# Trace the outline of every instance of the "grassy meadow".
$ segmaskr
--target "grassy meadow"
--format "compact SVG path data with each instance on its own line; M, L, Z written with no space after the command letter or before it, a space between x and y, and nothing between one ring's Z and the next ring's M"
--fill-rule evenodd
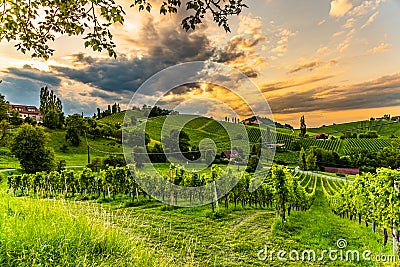
M323 249L335 248L337 239L344 238L349 243L346 249L371 250L375 256L379 253L389 254L391 250L390 244L385 247L381 245L383 241L380 233L372 233L371 229L350 220L340 218L331 212L322 191L321 180L318 178L314 203L309 211L292 211L285 224L281 223L276 213L271 208L249 207L244 208L231 206L227 209L220 207L221 215L218 219L209 216L211 209L210 205L192 208L170 208L156 201L147 199L128 205L119 199L108 203L100 201L79 201L56 199L37 199L29 197L14 197L7 193L7 187L4 181L0 184L0 266L6 266L304 266L386 266L373 262L321 261L298 261L284 262L277 260L260 260L257 255L261 249L288 251L314 249L319 256Z

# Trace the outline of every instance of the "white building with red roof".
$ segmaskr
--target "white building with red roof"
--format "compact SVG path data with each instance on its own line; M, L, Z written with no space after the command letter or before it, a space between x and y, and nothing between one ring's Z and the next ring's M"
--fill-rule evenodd
M20 118L24 120L25 118L30 117L34 119L37 123L43 123L43 117L37 107L33 106L29 106L13 104L9 104L10 112L14 110L18 111L19 113Z

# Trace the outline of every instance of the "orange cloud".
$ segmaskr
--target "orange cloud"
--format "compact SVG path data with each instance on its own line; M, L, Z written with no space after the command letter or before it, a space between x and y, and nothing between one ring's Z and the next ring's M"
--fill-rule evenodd
M380 43L379 45L368 50L368 54L374 54L385 51L391 48L391 45L390 44Z
M379 11L376 12L372 15L371 15L367 21L361 28L362 29L368 26L374 22L376 18L379 13Z
M352 3L347 0L335 0L331 1L331 8L329 14L330 16L339 17L343 16L353 7Z

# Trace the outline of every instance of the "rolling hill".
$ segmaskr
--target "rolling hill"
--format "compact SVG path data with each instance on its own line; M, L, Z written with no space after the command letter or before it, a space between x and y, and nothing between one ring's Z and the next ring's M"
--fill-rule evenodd
M400 136L400 122L396 121L372 121L366 120L368 121L361 121L351 122L340 124L335 124L327 126L323 126L316 128L309 128L308 131L310 133L328 133L334 135L340 136L345 132L359 133L363 133L367 131L375 131L382 137L389 137L393 135Z
M395 135L400 135L400 123L393 121L360 121L315 128L311 128L307 130L309 136L301 141L301 145L306 149L313 147L319 147L327 150L331 150L344 155L350 148L364 148L376 151L385 147L390 146L394 143L400 144L400 139L388 137ZM243 139L242 145L246 136L243 136L243 129L246 130L250 143L255 144L259 139L261 134L266 137L269 126L263 124L250 126L222 121L217 121L213 119L205 117L200 117L196 115L175 115L167 117L163 116L150 119L146 121L146 131L150 136L153 141L158 142L161 140L161 131L162 127L166 127L166 135L173 129L179 128L178 125L182 126L184 131L188 134L192 142L197 145L205 138L210 138L217 144L218 152L230 149L229 137L228 133L231 133L231 138L241 144L238 139ZM357 133L365 133L369 129L378 132L380 138L374 139L356 139L352 138L343 140L317 140L314 134L321 133L328 133L337 137L341 136L343 132L349 131ZM291 149L293 140L298 139L298 130L292 131L289 129L277 128L272 130L276 135L276 143L285 144L286 148ZM100 121L122 122L125 113L121 112L102 119ZM138 119L142 118L143 114L138 114Z

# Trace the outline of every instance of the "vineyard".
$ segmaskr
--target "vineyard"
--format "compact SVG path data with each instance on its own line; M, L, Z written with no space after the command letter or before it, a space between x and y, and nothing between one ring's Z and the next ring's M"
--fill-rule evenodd
M327 180L323 180L323 189L333 212L342 218L351 219L360 223L364 222L367 227L370 224L374 233L379 226L383 230L384 240L384 245L388 243L389 233L393 231L398 238L399 235L397 227L400 221L400 196L398 184L398 180L400 176L400 171L382 168L377 170L377 174L366 174L361 176L357 176L353 183L345 184L341 184Z
M308 138L308 139L301 140L301 146L305 148L303 149L308 149L312 147L322 148L323 149L336 152L339 153L341 149L342 144L343 144L342 140L321 140Z
M300 140L300 144L306 150L312 147L322 148L323 149L336 152L340 154L346 154L352 149L356 148L361 149L365 149L373 152L377 152L385 147L392 147L393 145L400 146L400 140L396 139L382 138L375 138L371 139L367 138L350 138L342 140L337 139L335 140L320 140L313 138L305 138ZM291 148L292 141L296 138L287 134L277 133L277 143L284 143L287 147Z
M99 120L100 122L113 124L117 123L121 123L122 124L126 112L124 111L116 113L115 113L105 117Z
M172 202L177 205L190 201L190 204L194 203L196 197L202 203L209 200L217 205L219 197L215 198L214 192L219 195L223 188L223 183L215 183L211 190L207 190L207 186L201 189L201 185L212 184L214 177L221 177L231 183L238 179L238 182L228 194L221 196L227 209L230 203L236 207L239 203L243 208L249 206L270 207L274 206L284 214L287 209L290 215L290 209L307 210L312 204L316 186L316 179L309 175L295 174L279 166L274 166L271 175L267 175L259 187L253 192L248 191L254 181L248 173L241 178L237 176L241 174L230 171L225 175L220 167L212 166L210 173L199 174L188 172L178 166L173 168L173 176L172 183L193 188L189 195L185 195L178 190L160 183L147 173L137 173L138 177L134 178L126 167L110 167L99 172L94 172L87 167L81 171L65 170L58 172L54 171L49 173L40 172L33 174L12 175L8 176L8 191L14 195L31 196L43 198L54 197L86 199L98 198L109 199L115 199L117 195L124 195L133 202L149 196L148 193L160 200ZM140 184L145 188L152 188L151 192L144 192L136 181L137 179L141 182L146 181L148 185ZM197 191L195 186L200 187Z
M39 222L51 213L58 210L58 203L62 203L65 216L73 216L69 225L75 225L78 217L85 221L91 218L101 225L112 225L113 231L121 231L122 237L128 231L136 243L145 246L141 249L153 253L152 247L156 246L163 255L170 255L170 266L191 266L212 265L215 261L222 266L249 266L260 265L256 252L266 244L271 248L289 249L324 249L329 246L336 246L332 242L341 237L345 237L352 249L369 249L373 251L386 251L381 248L371 230L358 225L350 211L355 204L354 198L338 196L336 200L332 200L339 192L354 196L354 193L349 193L349 188L356 187L357 179L353 185L339 181L317 178L316 175L292 172L280 166L274 166L270 175L267 175L259 189L251 193L247 191L253 180L249 175L244 176L226 197L219 198L219 209L215 200L211 206L174 209L153 200L138 187L127 168L108 168L97 172L87 169L78 171L66 170L59 172L13 175L7 177L8 212L4 213L7 220L30 216L27 210L21 211L21 204L14 203L34 201L36 206L43 206L44 214L39 214L37 208L31 208L35 213L35 221ZM212 171L199 176L193 175L178 166L173 169L173 182L183 185L211 183ZM42 234L44 223L35 230L39 236L31 233L31 237L35 240L40 236L47 245L47 249L56 249L58 245L49 240L49 235ZM334 203L339 201L351 203L334 213L321 208L319 202L328 200L333 211ZM113 209L109 204L97 204L97 200L103 203L125 199L132 201L127 205ZM76 236L66 235L75 242L79 236L83 236L86 243L88 237L72 226L71 232L76 232ZM287 266L285 262L274 261L268 262L269 266ZM156 185L153 194L162 197L162 189ZM372 241L361 245L358 240L361 236ZM324 262L324 266L337 266L337 263ZM354 264L341 262L339 266L354 266ZM148 173L136 173L151 180ZM170 190L166 187L164 195L169 196ZM59 263L59 258L66 258L65 253L54 261ZM213 260L207 252L219 257ZM10 198L13 194L25 198ZM219 173L221 170L214 166L214 172ZM283 223L277 221L276 215L280 216ZM383 227L376 219L376 227ZM20 250L20 246L16 242L14 248ZM28 254L23 260L27 260L33 255ZM92 251L94 257L99 257L96 251ZM139 237L146 240L143 244L139 241ZM138 262L138 266L149 266ZM208 197L208 193L204 192L203 197ZM233 171L229 176L237 176ZM344 212L345 216L335 216ZM370 266L367 262L361 266ZM385 172L381 177L388 177ZM108 234L110 229L103 229ZM216 249L212 244L219 244ZM36 262L44 262L42 258ZM373 202L370 207L379 202ZM81 212L86 217L80 217ZM151 261L147 257L143 260ZM157 266L164 266L158 262ZM120 257L125 254L121 251Z
M348 132L362 133L366 131L376 131L381 136L388 139L392 135L400 136L400 123L397 121L372 121L366 120L368 121L363 121L351 122L340 124L336 124L328 126L324 126L317 128L310 128L308 132L317 133L329 133L334 135L338 134L338 135L343 133Z
M365 149L374 152L376 152L380 150L385 147L390 147L392 146L392 142L399 144L399 141L395 139L357 139L352 138L344 140L343 154L344 153L348 153L347 152L354 148Z
M246 126L222 121L218 121L205 117L190 115L176 115L172 116L163 116L150 119L146 121L146 131L152 140L161 141L161 129L167 134L173 129L179 129L178 125L182 126L184 131L188 134L194 144L198 145L200 141L206 138L212 139L216 144L219 153L232 148L229 144L232 140L228 137L228 132L234 135L230 138L237 142L235 145L239 146L247 144L246 140L253 144L259 142L261 135L272 143L284 144L286 148L292 149L292 144L294 140L299 140L300 144L306 149L314 147L336 152L342 155L348 153L353 148L367 149L374 152L378 151L385 147L391 147L393 144L400 145L400 140L395 138L354 138L327 140L319 140L312 136L300 140L297 135L275 130L268 130L268 126ZM123 118L123 112L101 119L100 121L109 120L114 122L118 120L115 116L119 116Z

